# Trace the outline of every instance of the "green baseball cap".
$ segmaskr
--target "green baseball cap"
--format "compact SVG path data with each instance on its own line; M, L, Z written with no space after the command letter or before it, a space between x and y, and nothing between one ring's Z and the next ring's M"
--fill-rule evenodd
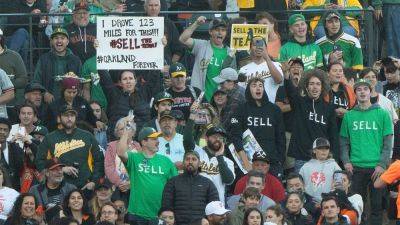
M165 92L161 92L157 94L154 98L154 103L157 105L159 102L167 100L172 102L173 104L173 98L171 94L167 92L163 91Z
M372 90L372 86L371 86L370 82L364 79L359 79L354 85L353 87L354 91L359 87L362 86L366 86L371 90Z
M143 127L139 133L138 136L138 141L141 141L147 138L156 138L162 135L162 133L161 132L157 132L154 128L150 127Z
M56 35L61 34L67 37L68 39L69 37L68 32L63 28L61 27L57 27L59 28L54 29L50 37L51 37L51 39L55 37Z
M182 64L178 62L177 63L173 63L171 66L170 65L169 72L173 78L175 77L182 76L186 77L187 76L187 72L185 66Z
M301 14L294 14L290 16L288 20L289 27L290 26L291 26L295 23L299 21L304 21L305 23L305 17Z

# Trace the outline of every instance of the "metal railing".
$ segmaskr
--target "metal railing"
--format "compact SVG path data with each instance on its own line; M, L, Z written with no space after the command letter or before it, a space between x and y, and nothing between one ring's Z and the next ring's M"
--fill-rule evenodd
M43 31L37 34L33 33L38 25L33 22L37 17L47 16L51 17L56 16L71 16L71 13L62 13L22 14L8 13L6 14L0 14L0 19L3 18L15 17L15 16L28 18L28 23L24 24L20 24L0 23L0 27L3 31L7 29L7 26L17 25L26 27L30 38L28 50L29 55L27 64L28 64L29 73L33 74L35 63L41 52L47 51L50 48L44 44L47 39ZM367 66L371 66L378 57L378 40L379 36L375 21L374 20L374 11L370 9L366 9L362 10L337 10L342 13L357 12L360 14L357 18L360 28L359 37L363 52L364 60L364 64ZM192 17L188 19L177 19L173 20L179 29L182 30L195 20L197 16L204 15L209 18L226 18L232 15L250 16L254 18L256 13L260 13L257 11L242 11L236 12L214 11L162 11L160 15L176 18L177 15L188 14L192 15ZM276 17L282 41L282 45L288 39L289 35L287 31L287 19L291 14L298 13L302 13L305 17L309 19L310 15L320 14L321 15L326 11L322 9L315 9L311 10L299 10L277 11L267 11ZM98 16L116 15L121 16L142 16L144 12L126 12L122 13L91 13L91 15ZM35 46L32 42L33 38L38 39L42 39L43 43L38 43ZM58 26L68 24L52 24ZM249 20L250 23L254 21Z

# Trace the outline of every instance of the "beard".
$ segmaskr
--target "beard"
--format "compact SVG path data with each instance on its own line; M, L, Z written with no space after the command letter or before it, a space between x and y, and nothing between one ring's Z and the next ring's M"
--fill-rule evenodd
M65 130L66 129L71 129L75 127L75 123L71 122L65 122L61 121L61 123Z
M193 165L187 165L185 168L186 173L190 174L191 175L196 174L197 171L196 170Z
M207 147L211 150L215 152L216 152L221 148L222 144L220 140L214 140L216 141L211 142L213 141L207 141Z

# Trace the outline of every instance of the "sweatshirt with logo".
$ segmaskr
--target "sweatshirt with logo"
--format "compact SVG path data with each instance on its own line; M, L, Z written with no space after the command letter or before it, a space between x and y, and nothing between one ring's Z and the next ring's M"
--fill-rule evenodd
M271 161L271 163L283 163L285 160L285 132L282 114L278 106L270 102L265 91L264 91L262 99L261 106L258 107L250 92L249 84L248 83L245 93L245 95L247 102L240 105L232 117L230 123L232 128L231 137L236 150L239 151L243 150L243 140L242 138L243 132L249 129L252 133L262 149L267 154Z
M90 133L84 130L76 128L69 134L67 134L64 129L59 129L52 132L47 135L39 146L39 148L35 158L35 163L39 171L45 169L46 160L54 157L59 158L59 161L67 166L72 166L78 169L78 177L65 175L65 181L74 185L79 188L83 187L86 184L91 181L96 182L102 177L104 176L104 158L102 153L100 150L99 145L94 136Z
M339 153L338 132L335 113L333 105L324 101L322 97L315 100L306 95L302 96L297 88L293 86L292 82L285 79L284 86L289 99L290 104L292 108L294 119L293 129L288 151L288 155L298 160L302 160L306 161L311 159L312 147L313 142L316 138L321 137L327 138L330 142L330 150L334 158L338 160Z

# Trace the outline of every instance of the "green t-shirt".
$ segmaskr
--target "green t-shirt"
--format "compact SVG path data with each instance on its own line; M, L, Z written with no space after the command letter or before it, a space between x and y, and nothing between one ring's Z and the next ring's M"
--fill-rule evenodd
M325 36L316 41L320 48L324 57L325 65L328 65L329 54L332 52L335 45L340 46L342 53L343 60L346 68L350 68L362 70L363 68L363 57L360 43L357 38L344 33L334 41L329 39Z
M218 48L211 44L213 51L213 55L211 58L207 68L206 78L205 85L205 95L206 99L210 102L213 94L218 87L218 84L212 79L215 77L219 75L222 68L223 62L224 60L227 56L228 55L226 47L220 48Z
M386 110L379 107L373 107L365 111L360 111L360 109L356 108L346 113L343 119L340 132L340 136L347 138L349 138L350 144L350 161L355 166L363 168L374 168L379 163L382 149L384 136L393 134L393 126L389 114Z
M177 169L170 159L157 153L153 158L147 159L143 153L136 153L128 152L128 160L125 165L130 178L131 189L129 203L128 212L148 219L153 219L157 217L158 210L161 206L162 194L165 185L168 179L178 174Z
M304 69L305 71L313 69L318 67L322 67L323 65L323 58L321 50L318 45L314 43L300 44L297 42L289 41L281 47L280 51L279 60L281 62L285 62L289 61L289 59L297 58L301 58L304 64Z
M100 103L101 107L106 110L108 103L106 97L101 86L99 82L100 78L97 71L96 60L96 55L86 60L82 68L82 77L86 79L91 79L91 88L90 90L91 100L94 100ZM91 73L95 74L93 75L95 76L91 77Z

